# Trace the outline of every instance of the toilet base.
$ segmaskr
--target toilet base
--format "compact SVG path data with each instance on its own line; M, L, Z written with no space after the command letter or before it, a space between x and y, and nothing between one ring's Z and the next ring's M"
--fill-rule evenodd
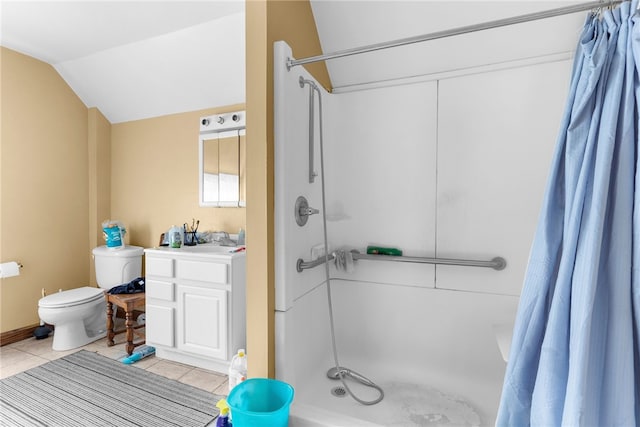
M77 348L106 337L106 330L97 332L95 336L88 336L81 321L76 323L69 323L55 327L53 335L52 349L55 351L65 351Z
M106 300L101 292L97 298L89 302L76 305L57 308L53 307L39 306L38 313L43 322L53 325L54 329L52 348L55 351L65 351L81 347L106 336Z

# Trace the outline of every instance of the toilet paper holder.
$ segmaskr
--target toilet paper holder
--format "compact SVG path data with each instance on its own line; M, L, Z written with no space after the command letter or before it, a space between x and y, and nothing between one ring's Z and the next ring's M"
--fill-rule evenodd
M22 268L25 266L20 262L14 261L10 261L12 262L0 263L0 265L10 264L14 263L19 267L17 268Z
M0 278L5 278L17 276L20 274L20 269L23 269L23 264L15 261L3 263L0 264Z

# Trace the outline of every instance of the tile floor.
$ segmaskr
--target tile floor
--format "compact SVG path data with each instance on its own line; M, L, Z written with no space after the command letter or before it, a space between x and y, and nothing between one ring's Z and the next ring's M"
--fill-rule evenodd
M10 376L83 349L95 352L113 359L119 359L127 355L124 346L124 333L115 337L116 346L107 347L106 338L91 343L81 348L60 352L51 349L52 336L41 340L31 338L15 343L0 347L0 378L5 378ZM223 374L159 358L155 356L149 356L135 363L135 366L165 377L220 395L228 395L228 377Z

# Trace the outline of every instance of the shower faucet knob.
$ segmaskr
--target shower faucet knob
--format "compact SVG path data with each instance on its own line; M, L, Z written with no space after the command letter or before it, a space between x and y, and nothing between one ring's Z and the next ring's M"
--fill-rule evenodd
M295 206L295 215L296 223L300 226L304 226L307 221L309 216L316 214L319 214L319 210L313 208L309 206L307 201L304 196L299 196L296 201Z
M307 216L315 214L319 214L319 211L320 210L309 207L307 208L300 208L300 215Z

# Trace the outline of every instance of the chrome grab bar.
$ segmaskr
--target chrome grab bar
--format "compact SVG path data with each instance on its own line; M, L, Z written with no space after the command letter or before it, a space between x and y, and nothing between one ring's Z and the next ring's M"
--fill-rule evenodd
M403 256L377 255L362 254L356 250L352 250L352 255L354 260L362 260L385 261L398 262L419 263L464 266L481 267L492 268L498 271L504 269L507 264L505 259L501 257L496 257L489 261L471 260L440 258L417 257ZM296 268L298 272L302 272L303 270L315 267L324 263L326 258L330 261L336 257L330 253L327 257L323 256L311 261L305 261L301 258L297 259Z

